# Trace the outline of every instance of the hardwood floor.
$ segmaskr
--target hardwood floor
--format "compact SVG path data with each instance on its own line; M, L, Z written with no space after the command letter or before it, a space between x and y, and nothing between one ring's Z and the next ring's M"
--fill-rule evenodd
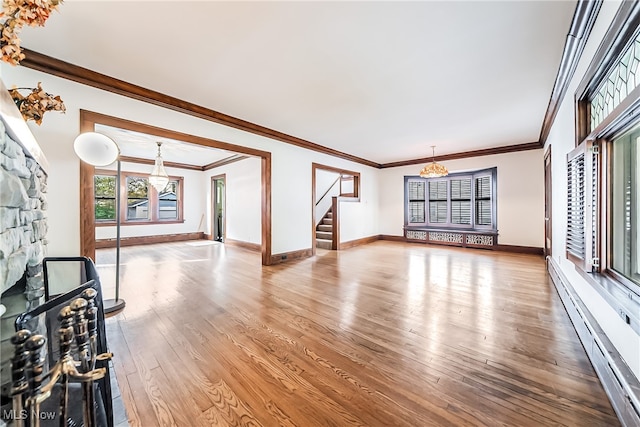
M262 426L478 426L614 426L619 424L551 282L547 278L543 259L537 256L381 241L339 252L319 250L315 258L268 267L260 266L260 254L237 247L201 241L122 248L121 295L127 302L124 312L106 321L117 377L132 426L176 425L181 426L241 425ZM98 250L97 261L108 298L113 271L113 249Z

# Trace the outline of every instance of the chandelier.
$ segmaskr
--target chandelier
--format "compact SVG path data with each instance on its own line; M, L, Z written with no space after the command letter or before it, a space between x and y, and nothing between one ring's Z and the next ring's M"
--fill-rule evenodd
M149 177L149 182L159 193L164 190L170 180L164 168L163 161L161 154L161 142L157 142L158 150L153 169Z
M442 165L435 162L435 146L431 146L432 148L432 153L433 159L432 163L425 165L421 171L420 171L419 175L424 178L435 178L440 177L447 176L449 172L448 171L445 166Z

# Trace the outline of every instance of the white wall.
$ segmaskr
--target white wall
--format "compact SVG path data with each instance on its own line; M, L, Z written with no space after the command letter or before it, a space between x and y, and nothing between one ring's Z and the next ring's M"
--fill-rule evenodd
M225 204L226 228L226 238L251 243L261 244L261 158L250 157L246 159L203 172L201 180L205 190L202 194L206 194L206 234L212 234L211 219L211 176L225 174L225 186L226 200Z
M361 175L360 202L340 202L340 242L348 242L354 240L379 234L380 220L379 206L384 197L378 191L380 184L380 171L367 168ZM374 215L369 214L373 211ZM372 233L371 230L377 230Z
M512 153L478 157L440 162L452 173L497 167L497 212L498 244L537 247L542 248L544 241L544 172L542 150L531 150ZM404 215L404 176L417 176L422 164L381 170L379 191L380 197L380 234L398 236L403 235Z
M317 203L324 194L336 181L340 175L338 172L325 170L321 169L316 169L316 198L315 202ZM335 184L337 185L339 194L339 184Z
M205 206L206 198L202 178L203 172L177 168L165 167L168 175L184 177L183 186L183 213L184 223L139 225L121 225L121 237L133 237L200 232L205 230ZM153 166L133 163L123 162L121 168L123 172L129 172L150 173ZM101 226L96 228L96 239L116 238L116 226ZM116 170L115 164L101 169Z
M272 156L272 250L274 254L311 248L312 244L311 224L312 220L312 205L311 170L313 162L362 173L362 190L365 198L358 214L362 223L355 238L360 238L378 234L376 224L378 202L376 194L378 170L355 163L287 144L114 94L22 67L12 67L3 63L0 67L1 76L6 86L32 87L41 81L46 91L61 96L67 108L66 114L51 112L45 116L42 126L29 125L50 163L49 196L49 255L54 256L78 255L80 246L79 227L79 161L72 150L72 144L79 131L79 110L83 109L185 133L271 152Z
M618 7L619 2L604 2L573 79L563 100L552 128L545 147L551 146L553 187L552 194L552 255L580 297L618 351L636 376L640 379L640 338L618 315L594 289L577 272L573 263L566 259L567 172L566 165L566 154L575 147L575 114L573 101L576 88L583 76Z

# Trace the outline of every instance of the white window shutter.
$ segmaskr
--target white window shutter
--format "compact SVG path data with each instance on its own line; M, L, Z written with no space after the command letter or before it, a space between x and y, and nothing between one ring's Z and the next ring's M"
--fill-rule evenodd
M599 164L598 157L598 146L590 141L585 141L567 155L567 182L568 186L567 201L567 222L566 253L568 258L585 271L592 271L597 264L597 241L598 237L597 228L598 185L597 181Z

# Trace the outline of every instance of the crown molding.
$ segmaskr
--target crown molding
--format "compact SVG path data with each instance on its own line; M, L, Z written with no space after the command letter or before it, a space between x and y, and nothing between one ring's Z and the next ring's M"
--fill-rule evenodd
M542 148L539 142L534 142L497 147L485 149L474 150L449 154L432 157L426 157L422 158L386 163L380 165L381 169L428 163L432 162L433 160L438 161L454 160L475 157L510 153L522 151L534 150Z
M580 0L577 5L567 37L559 67L556 77L548 106L543 121L539 139L541 148L545 144L563 98L573 77L579 61L603 2L602 0Z
M191 170L203 171L203 166L193 165L191 164L163 161L164 167L168 167ZM136 163L138 164L153 165L155 164L155 160L129 156L119 156L119 160L122 162Z
M25 48L25 57L19 65L35 70L96 88L182 113L265 137L367 166L379 169L418 164L433 160L429 157L382 164L330 148L237 118L170 96L87 69ZM435 160L449 160L537 149L543 147L540 142L528 143L461 152L438 156ZM239 152L254 155L243 147ZM226 144L228 149L234 150L231 144ZM98 113L89 113L98 116L102 116Z
M236 154L220 160L215 162L213 162L203 166L201 170L206 171L226 165L243 160L249 158L249 156Z
M141 101L206 120L304 148L344 159L372 167L379 167L378 163L336 150L253 123L155 91L57 59L25 48L22 52L26 55L19 65L96 88Z

